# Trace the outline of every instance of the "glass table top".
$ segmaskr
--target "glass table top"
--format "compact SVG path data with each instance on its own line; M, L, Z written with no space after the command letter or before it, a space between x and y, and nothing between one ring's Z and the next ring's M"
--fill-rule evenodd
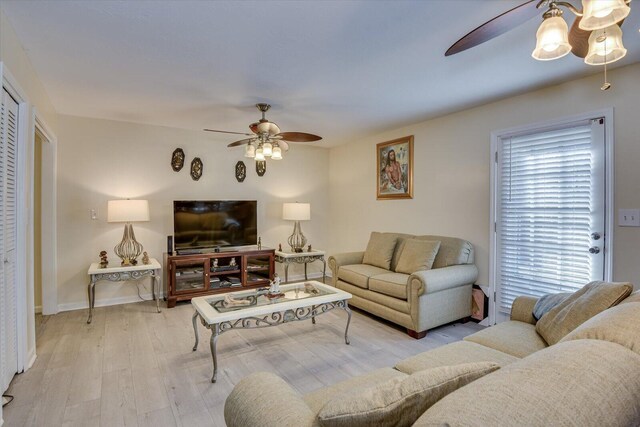
M273 297L269 296L268 288L261 288L256 290L248 291L232 292L207 301L218 313L224 313L243 310L268 305L272 305L287 302L313 298L330 294L335 293L325 287L319 287L310 282L297 283L299 284L284 285L280 286L281 295L277 297Z

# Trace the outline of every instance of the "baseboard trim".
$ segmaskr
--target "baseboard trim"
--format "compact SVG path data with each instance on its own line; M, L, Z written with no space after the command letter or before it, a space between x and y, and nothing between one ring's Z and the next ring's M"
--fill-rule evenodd
M289 281L288 283L300 282L305 280L304 275L305 274L298 274L294 275L289 275ZM323 274L320 272L317 273L312 273L308 274L308 280L317 280L321 281ZM328 273L325 277L330 278L331 277ZM281 277L282 280L285 277Z
M137 295L131 295L131 296L108 298L109 299L96 299L95 307L102 307L109 306L132 303L143 302ZM88 301L82 301L80 302L63 303L58 305L58 312L69 311L89 308ZM145 299L151 299L153 294L149 293L150 294L140 294ZM163 293L160 293L160 298L163 298Z
M34 309L35 313L38 314L42 314L42 306L35 306Z

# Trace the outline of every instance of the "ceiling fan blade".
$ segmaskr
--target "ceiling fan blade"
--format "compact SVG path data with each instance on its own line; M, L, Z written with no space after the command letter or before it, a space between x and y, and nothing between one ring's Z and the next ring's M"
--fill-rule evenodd
M568 39L570 44L572 48L572 53L576 56L581 58L585 58L587 54L589 49L588 40L592 31L587 31L579 28L579 24L582 18L578 16L574 21L569 33Z
M218 130L207 129L203 129L204 131L220 133L231 134L241 135L252 136L252 134L239 132L235 132Z
M315 135L307 133L297 132L283 132L276 135L281 136L283 140L294 142L311 142L318 141L322 139L322 137Z
M243 145L256 140L256 138L246 138L248 139L244 139L233 142L227 145L227 147L234 147L238 146Z
M522 24L535 16L543 14L537 7L539 0L529 0L522 4L499 15L478 27L463 37L455 43L446 51L445 56L450 56L476 46L494 38Z

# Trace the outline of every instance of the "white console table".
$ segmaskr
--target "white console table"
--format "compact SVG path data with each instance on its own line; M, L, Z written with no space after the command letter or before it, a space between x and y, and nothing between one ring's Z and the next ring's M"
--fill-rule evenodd
M120 282L125 281L137 281L143 279L147 276L151 278L152 284L152 291L153 297L156 301L157 312L160 313L159 300L159 280L161 269L160 263L155 258L150 258L150 264L140 264L133 266L122 266L101 268L99 263L92 263L89 268L88 273L90 280L88 287L89 309L89 315L87 323L91 323L93 310L95 305L95 286L97 282L102 281Z
M308 280L307 273L307 264L316 261L323 261L323 284L326 278L326 268L325 251L318 250L314 250L306 252L297 252L281 251L275 250L275 261L279 263L283 264L285 273L285 283L288 283L288 272L289 264L293 263L304 264L304 268L305 280Z

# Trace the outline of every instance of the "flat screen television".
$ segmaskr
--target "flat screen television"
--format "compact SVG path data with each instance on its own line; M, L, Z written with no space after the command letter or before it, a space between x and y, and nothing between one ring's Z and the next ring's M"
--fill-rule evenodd
M257 244L257 200L227 200L191 201L174 201L174 245L176 252L184 251L253 245Z

